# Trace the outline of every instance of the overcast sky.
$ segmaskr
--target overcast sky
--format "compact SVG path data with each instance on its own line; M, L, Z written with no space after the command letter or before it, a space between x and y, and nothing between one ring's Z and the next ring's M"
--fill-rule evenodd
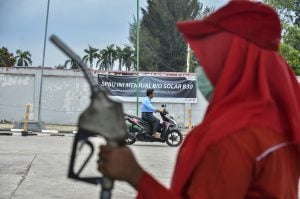
M133 16L136 16L136 0L50 0L50 6L48 28L48 37L54 33L60 37L69 45L81 56L85 53L82 51L90 45L99 49L105 48L108 44L115 44L121 46L128 44L129 23L133 22ZM47 0L0 0L0 47L4 46L8 48L10 52L15 53L17 49L30 51L32 55L33 66L38 66L42 65L43 46L47 4ZM52 67L61 64L62 66L67 58L57 49L51 43L47 41L45 64L46 67ZM220 7L228 0L201 0L206 5ZM140 0L140 7L146 7L146 0Z

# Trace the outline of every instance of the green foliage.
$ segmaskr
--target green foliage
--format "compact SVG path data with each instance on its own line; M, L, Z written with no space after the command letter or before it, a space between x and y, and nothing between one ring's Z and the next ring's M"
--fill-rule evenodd
M16 60L15 59L15 58L12 53L10 53L6 47L2 47L0 50L0 67L12 67L14 64Z
M84 51L86 54L83 58L82 60L86 63L89 62L90 67L93 68L93 63L94 59L98 58L99 54L97 53L99 49L94 48L89 45L89 48L88 49L84 49Z
M118 68L120 72L121 70L124 65L127 71L134 70L135 64L135 53L133 49L129 46L124 45L126 46L123 48L112 44L110 45L109 45L105 48L100 50L97 58L98 58L96 65L100 70L113 70L114 65L117 60L118 62Z
M197 0L181 1L183 0L148 0L148 10L143 9L142 11L144 16L141 22L141 33L144 29L144 36L148 37L147 41L141 43L141 58L145 56L142 55L146 53L151 56L149 61L145 63L141 60L141 70L144 66L146 67L151 60L154 68L151 70L156 69L160 71L184 71L185 66L186 54L186 45L176 27L176 22L181 20L194 19L198 14L199 8L199 4ZM142 48L146 49L148 51L144 52Z
M270 5L275 8L278 12L280 16L282 22L285 23L294 24L300 26L300 0L264 0L264 2Z
M283 27L282 42L280 48L280 52L287 61L297 75L300 75L300 27L300 0L264 0L264 2L270 5L276 9L279 14Z
M17 64L17 66L27 66L32 65L31 54L29 51L22 51L18 49L16 52L16 55L18 56L15 56Z
M120 72L122 70L123 58L123 51L121 47L117 46L116 47L116 51L115 49L116 53L116 59L118 60L119 64L118 68Z
M298 50L297 50L288 44L284 43L282 43L280 47L280 51L283 56L284 56L288 63L292 68L296 74L296 75L300 75L300 51Z
M114 63L117 59L117 55L116 51L114 47L114 44L111 44L104 49L100 50L100 53L99 58L97 63L97 67L99 64L99 69L106 70L112 70L114 65Z
M136 60L135 56L136 58L135 51L129 46L125 46L122 51L122 64L125 66L126 70L127 71L136 70Z
M283 38L283 42L289 45L299 51L300 51L300 30L299 26L295 25L292 25L284 24L285 34L284 32Z
M183 20L193 19L201 17L211 10L209 8L202 9L203 7L198 0L147 0L148 5L147 9L142 9L143 15L140 25L140 69L147 71L176 71L180 72L185 70L186 64L187 47L176 26L176 22ZM129 39L135 47L136 45L136 30L137 22L135 19L134 22L130 27Z
M64 66L65 69L69 67L71 69L79 69L79 67L75 61L71 59L69 59L65 61Z

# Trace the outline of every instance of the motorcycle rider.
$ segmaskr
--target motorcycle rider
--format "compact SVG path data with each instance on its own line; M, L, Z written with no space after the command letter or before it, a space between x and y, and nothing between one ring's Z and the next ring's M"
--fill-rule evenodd
M156 108L152 105L151 100L155 95L154 93L154 89L147 89L146 93L146 97L142 100L142 106L141 110L142 114L142 119L152 124L152 131L151 135L156 138L159 138L160 136L157 132L158 127L160 123L160 120L153 115L154 112L162 112L162 110Z

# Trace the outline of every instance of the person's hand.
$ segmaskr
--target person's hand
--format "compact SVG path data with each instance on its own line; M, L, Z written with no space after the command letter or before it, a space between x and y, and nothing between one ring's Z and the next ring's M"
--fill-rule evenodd
M127 147L115 147L104 145L106 146L100 146L99 158L98 163L98 170L104 175L112 179L127 181L129 183L134 187L137 188L138 184L139 181L144 171L141 167L137 162L131 150Z

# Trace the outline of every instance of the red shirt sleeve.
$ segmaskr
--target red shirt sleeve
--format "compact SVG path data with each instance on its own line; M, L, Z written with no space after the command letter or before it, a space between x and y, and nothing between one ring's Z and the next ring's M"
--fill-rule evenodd
M297 159L297 154L292 145L286 146L272 152L261 160L255 160L258 156L273 147L285 141L278 133L269 130L261 129L245 129L209 147L190 178L182 196L177 195L163 186L147 173L144 173L138 185L138 199L221 199L228 198L232 199L255 198L264 198L297 199L297 194L298 183L300 172L300 163Z
M183 198L196 199L222 199L226 198L235 199L241 199L246 193L251 179L252 169L253 169L251 160L252 158L248 156L246 151L240 148L240 143L236 144L236 139L226 139L226 140L214 145L208 149L192 176L183 196L176 195L155 180L152 176L145 172L140 181L138 188L138 199L179 199Z
M169 199L167 198L174 199L181 199L181 198L175 195L169 190L162 185L157 181L149 174L146 172L144 172L143 176L142 176L138 186L138 194L137 199Z

